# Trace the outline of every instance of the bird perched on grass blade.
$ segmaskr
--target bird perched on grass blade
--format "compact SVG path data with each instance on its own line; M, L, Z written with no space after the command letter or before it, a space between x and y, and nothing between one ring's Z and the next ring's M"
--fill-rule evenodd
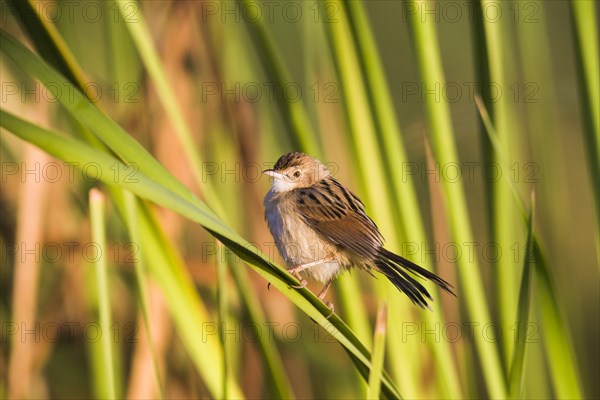
M429 308L428 301L432 299L427 290L413 275L428 279L447 292L453 294L451 285L433 273L398 255L385 249L382 244L384 240L377 226L368 216L360 199L335 179L321 162L301 152L293 152L281 156L272 169L264 170L264 174L273 177L272 185L264 200L266 220L277 247L288 267L288 271L306 285L302 275L309 275L325 285L318 296L322 301L335 276L353 267L368 271L375 270L382 273L417 306ZM334 305L327 303L332 310Z

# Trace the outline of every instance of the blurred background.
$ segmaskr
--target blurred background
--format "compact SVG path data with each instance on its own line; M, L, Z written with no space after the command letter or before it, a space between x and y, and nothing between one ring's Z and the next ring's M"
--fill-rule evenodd
M435 293L434 312L420 310L381 278L355 271L336 280L329 295L339 315L370 350L379 302L389 302L384 367L400 394L407 398L473 397L600 398L598 178L598 7L593 1L419 2L386 1L348 2L277 1L1 2L2 29L84 90L87 96L239 234L277 264L283 265L264 220L263 199L270 181L259 173L289 151L305 151L326 163L337 179L357 193L387 239L387 247L434 271L454 285L458 297ZM135 268L149 242L132 238L116 197L98 177L119 173L90 164L76 165L52 157L2 127L0 310L1 314L0 391L5 398L109 398L101 336L110 335L115 397L144 398L269 397L364 398L367 385L341 345L284 295L196 223L168 208L149 207L170 258L166 266L194 285L192 310L202 306L206 317L200 325L183 327L188 306L174 307L169 293L184 290L150 273L140 291ZM4 49L0 60L2 108L34 124L92 144L99 141L55 97L68 98L75 88L60 82L44 85ZM88 193L95 186L106 194L106 259L111 317L110 332L100 330L95 269L99 248L91 236ZM229 386L216 390L210 372L198 366L213 354L221 354ZM217 353L191 351L192 341L219 349ZM523 349L522 372L514 372L515 349ZM444 78L429 74L436 65ZM313 293L321 289L317 283L308 284ZM532 209L532 232L526 221Z

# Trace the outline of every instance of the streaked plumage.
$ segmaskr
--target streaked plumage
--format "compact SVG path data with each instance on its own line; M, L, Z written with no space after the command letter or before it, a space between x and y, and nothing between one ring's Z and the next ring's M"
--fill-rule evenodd
M352 267L368 270L374 269L382 273L417 305L427 307L427 299L432 300L427 290L408 272L431 280L444 290L452 294L451 286L441 278L406 259L383 248L384 239L376 225L368 216L360 199L335 179L319 161L302 153L294 152L282 156L276 163L273 169L264 172L274 178L272 187L265 197L265 213L268 224L277 246L290 270L322 260L323 262L305 269L300 273L310 275L326 285L320 296L322 298L332 280L340 273Z

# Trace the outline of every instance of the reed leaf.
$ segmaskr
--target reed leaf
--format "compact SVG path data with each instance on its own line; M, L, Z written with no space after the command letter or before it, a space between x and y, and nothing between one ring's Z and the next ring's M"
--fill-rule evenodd
M150 349L155 377L154 377L157 392L160 398L164 398L164 388L163 381L160 374L157 355L150 326L150 313L148 303L148 297L146 288L148 277L143 256L144 252L140 252L136 258L135 263L135 271L140 307L144 323L144 327L147 337L147 342ZM140 236L138 216L136 211L137 205L137 200L134 195L129 192L124 192L123 195L125 210L127 227L132 243L142 244Z
M557 301L558 294L548 270L548 266L544 252L532 228L530 248L536 251L535 255L536 287L540 296L539 302L544 323L542 327L545 334L543 341L550 361L550 369L552 376L552 383L560 397L569 398L580 398L582 391L577 365L575 361L574 351L569 331ZM481 99L477 98L478 110L484 124L496 157L506 166L507 159L503 149L496 135L495 130ZM503 179L510 187L525 224L529 224L525 211L525 204L514 184L511 180Z
M414 13L409 20L415 46L421 78L426 87L445 86L445 78L442 68L436 29L431 19L421 20L419 13ZM429 96L426 100L426 110L435 158L441 165L459 165L449 107L445 102L437 102ZM463 258L457 261L461 293L470 319L484 325L492 322L477 262L471 263ZM474 242L465 196L462 185L443 179L442 188L445 211L449 219L452 236L458 243L470 243ZM487 386L488 393L491 397L506 398L506 381L497 349L494 344L479 338L475 338L475 344L478 350L478 355ZM426 2L409 1L408 4L418 7L423 6Z
M531 297L531 275L532 265L535 255L535 251L533 239L533 211L534 203L532 199L531 208L528 219L527 232L527 239L525 257L518 302L517 317L517 323L515 331L516 338L509 371L509 394L511 398L520 398L521 394L524 369L523 365L525 357L527 331L529 327L529 312Z
M367 397L369 399L378 399L380 395L381 377L385 355L385 347L387 327L387 303L380 303L376 319L373 343L373 366L369 375Z
M99 325L102 332L111 332L111 324L110 295L108 284L107 258L108 250L106 244L105 224L104 220L105 216L105 198L101 192L97 189L91 189L89 196L91 225L92 229L92 241L97 244L100 256L97 259L95 267L99 315ZM110 335L105 334L100 337L102 352L102 369L105 371L103 375L105 381L101 383L106 389L106 394L108 398L113 399L117 398L113 357L113 352Z
M397 171L405 171L410 164L402 139L402 133L393 108L393 101L370 25L363 4L359 2L344 2L358 51L369 100L370 109L373 116L376 130L381 140L380 152L384 154L384 161L388 186L394 194L394 203L400 215L400 222L396 228L402 240L419 243L427 243L421 210L418 204L413 177L409 176L407 180L394 178ZM456 398L462 397L457 371L454 366L449 343L445 341L429 341L430 345L439 367L437 371L443 380L442 389L445 396ZM425 313L424 318L428 325L445 324L441 308L436 307L433 314ZM395 351L389 358L398 361L397 368L404 369L404 356ZM433 291L435 298L439 296L439 290L435 287ZM424 267L431 269L431 265L427 262ZM387 351L392 351L393 346Z
M576 55L575 59L578 72L579 93L581 101L582 116L584 128L583 130L592 182L593 192L595 196L597 217L600 217L600 175L600 80L598 72L600 70L599 53L597 6L595 2L582 1L570 0L574 43ZM597 250L600 254L600 245L597 245Z

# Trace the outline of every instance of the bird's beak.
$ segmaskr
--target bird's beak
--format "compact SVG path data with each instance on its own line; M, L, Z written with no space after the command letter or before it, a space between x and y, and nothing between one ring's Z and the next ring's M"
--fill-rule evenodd
M274 171L276 170L271 169L267 169L267 170L262 171L262 175L263 174L270 176L274 178L283 178L284 175L281 173Z

